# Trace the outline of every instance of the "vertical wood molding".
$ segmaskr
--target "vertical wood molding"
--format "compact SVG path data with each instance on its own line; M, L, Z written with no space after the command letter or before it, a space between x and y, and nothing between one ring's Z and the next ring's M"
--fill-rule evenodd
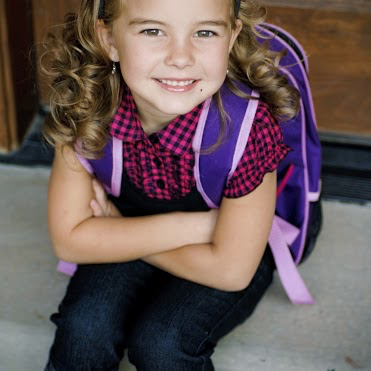
M17 133L17 122L12 75L8 37L8 31L5 4L5 0L0 0L0 78L0 151L9 151L16 148L18 146Z

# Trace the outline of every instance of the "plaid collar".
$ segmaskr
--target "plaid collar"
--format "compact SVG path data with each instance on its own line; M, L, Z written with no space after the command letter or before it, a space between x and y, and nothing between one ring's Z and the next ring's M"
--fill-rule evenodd
M202 103L186 114L178 116L163 129L159 131L155 134L158 138L162 146L175 155L181 156L189 152L202 109ZM135 103L132 95L128 87L125 84L122 90L122 97L121 102L111 122L110 134L115 137L125 142L132 142L142 140L149 140L140 123Z

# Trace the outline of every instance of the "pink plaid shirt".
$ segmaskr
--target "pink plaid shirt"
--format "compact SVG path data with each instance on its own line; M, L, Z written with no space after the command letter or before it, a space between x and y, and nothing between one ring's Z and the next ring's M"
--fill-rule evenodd
M196 107L189 113L179 116L158 132L147 136L142 128L138 117L134 100L128 88L124 88L122 101L111 123L111 135L123 141L124 168L131 182L140 190L152 198L167 200L177 199L186 195L196 186L193 170L195 158L192 148L192 142L202 108L202 104ZM237 198L245 195L254 190L262 181L265 174L274 171L280 162L291 149L283 143L282 131L279 125L270 113L265 103L259 102L257 111L244 154L235 172L224 190L224 196L230 198Z

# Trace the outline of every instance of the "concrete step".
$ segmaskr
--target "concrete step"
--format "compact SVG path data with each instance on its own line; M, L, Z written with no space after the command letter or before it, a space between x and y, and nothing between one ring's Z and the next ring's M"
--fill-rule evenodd
M323 206L324 224L315 249L306 262L300 266L300 272L318 303L312 306L293 306L288 300L277 277L275 281L251 318L220 341L212 358L217 371L326 371L330 370L343 371L358 369L371 370L371 298L369 286L371 281L371 205L324 201ZM43 369L56 327L49 321L49 316L55 311L64 293L69 277L55 271L57 260L53 254L47 231L47 210L46 199L49 168L28 168L0 165L0 367L0 371L37 371ZM125 358L119 371L134 371Z

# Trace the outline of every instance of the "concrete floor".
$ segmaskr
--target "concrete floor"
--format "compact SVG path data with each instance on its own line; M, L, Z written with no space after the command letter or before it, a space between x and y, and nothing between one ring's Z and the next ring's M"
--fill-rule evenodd
M212 358L217 371L327 371L332 370L341 371L358 369L371 370L371 296L369 287L371 282L371 204L361 205L325 201L323 205L324 226L315 250L300 270L317 302L315 306L295 306L289 303L277 278L250 320L246 322L220 341ZM68 281L67 277L55 271L57 260L53 254L48 237L46 203L49 170L44 168L28 168L0 165L0 371L35 371L43 369L55 328L48 318L56 309ZM120 371L135 369L125 359Z

